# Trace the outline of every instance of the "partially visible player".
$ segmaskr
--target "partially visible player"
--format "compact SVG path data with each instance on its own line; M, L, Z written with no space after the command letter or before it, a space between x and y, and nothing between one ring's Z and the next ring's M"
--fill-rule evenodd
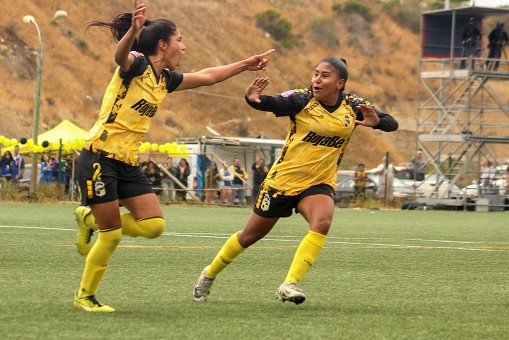
M88 26L109 27L118 44L115 53L115 60L118 65L105 94L98 120L90 131L78 161L79 183L82 195L82 206L75 211L78 225L77 245L79 253L87 258L79 291L75 294L73 303L76 308L91 312L114 312L113 308L98 302L95 296L111 256L124 235L135 237L155 238L161 235L165 228L165 221L153 189L138 164L137 151L161 102L167 93L216 84L247 70L254 71L266 69L267 57L273 50L228 65L203 69L197 72L180 74L174 71L185 51L181 33L173 22L165 19L146 20L146 5L136 2L133 12L119 15L111 23L93 22ZM98 228L99 234L96 243L91 248L91 235ZM130 212L121 214L119 208L120 204Z
M324 244L333 219L336 172L349 141L357 125L372 127L386 132L395 131L399 125L393 117L379 111L367 101L355 95L344 91L348 73L345 59L329 57L320 61L315 68L310 88L306 90L285 92L281 95L269 96L261 94L269 83L269 78L257 78L248 88L245 96L248 104L257 110L273 112L277 117L288 116L290 120L288 132L282 152L270 170L256 199L256 204L244 228L230 237L210 264L202 272L194 288L194 301L206 301L216 276L242 252L269 233L280 217L290 217L294 209L303 216L309 225L309 231L300 244L286 277L276 292L276 298L281 301L289 301L300 305L306 298L304 292L297 285L315 261Z

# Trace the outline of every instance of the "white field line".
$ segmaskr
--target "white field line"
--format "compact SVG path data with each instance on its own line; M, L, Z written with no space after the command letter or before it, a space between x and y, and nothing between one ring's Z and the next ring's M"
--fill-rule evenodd
M466 241L444 240L408 239L399 240L403 242L407 241L414 242L441 243L474 244L478 244L477 247L432 246L420 244L416 245L385 243L380 243L381 240L390 240L387 238L352 238L328 237L327 242L325 247L336 244L341 245L359 247L366 247L381 248L385 247L407 249L433 249L454 250L477 251L509 251L509 247L506 248L502 245L509 245L508 243L493 241L489 241L489 246L486 242ZM202 233L198 232L186 233L166 232L162 234L166 236L196 238L223 239L229 238L232 234L218 233ZM4 226L0 225L0 228L48 230L61 231L68 231L75 232L76 229L59 228L24 226ZM288 242L300 242L302 237L298 236L280 236L272 237L268 236L261 241ZM370 240L379 242L351 242L354 240ZM351 241L339 241L341 240L353 240Z

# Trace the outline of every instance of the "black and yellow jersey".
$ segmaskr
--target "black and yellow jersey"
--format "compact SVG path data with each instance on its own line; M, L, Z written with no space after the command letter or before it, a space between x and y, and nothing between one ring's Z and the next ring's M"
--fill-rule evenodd
M148 57L136 52L131 52L135 57L134 62L128 71L124 72L118 67L115 72L104 95L98 120L89 132L84 147L95 152L100 152L109 157L133 165L138 165L138 149L149 128L151 120L154 116L167 93L174 91L182 83L183 75L166 69L162 72L158 80Z
M280 193L288 196L297 195L311 186L325 184L335 188L337 170L349 141L355 128L355 120L363 120L362 111L356 106L363 104L374 107L367 101L355 95L344 92L340 94L336 106L324 106L315 98L310 90L292 90L276 96L260 96L261 103L253 103L246 99L249 105L258 110L273 112L277 117L288 116L290 120L288 131L282 151L278 159L274 163L265 180L264 185L274 189ZM374 109L380 119L380 123L374 128L386 131L395 131L398 127L398 123L389 115Z

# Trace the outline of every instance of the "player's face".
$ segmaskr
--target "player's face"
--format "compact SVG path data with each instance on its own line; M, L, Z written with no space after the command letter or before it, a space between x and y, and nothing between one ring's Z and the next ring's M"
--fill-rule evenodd
M317 65L311 81L312 85L313 93L317 100L325 104L330 105L334 105L337 101L340 92L343 88L345 83L344 79L340 79L339 75L337 71L334 67L328 63L321 63Z
M180 63L180 59L185 53L185 46L182 41L182 36L179 30L177 29L175 34L171 37L169 42L165 51L164 57L166 66L171 70L175 70Z

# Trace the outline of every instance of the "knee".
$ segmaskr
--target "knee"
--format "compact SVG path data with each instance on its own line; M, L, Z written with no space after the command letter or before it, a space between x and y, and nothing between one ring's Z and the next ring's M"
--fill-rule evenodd
M324 235L327 235L328 232L332 223L332 218L328 217L329 216L326 216L322 217L316 221L311 225L311 230Z
M159 237L165 230L165 219L162 217L154 217L150 218L138 221L139 226L144 230L144 236L149 239L151 239Z

